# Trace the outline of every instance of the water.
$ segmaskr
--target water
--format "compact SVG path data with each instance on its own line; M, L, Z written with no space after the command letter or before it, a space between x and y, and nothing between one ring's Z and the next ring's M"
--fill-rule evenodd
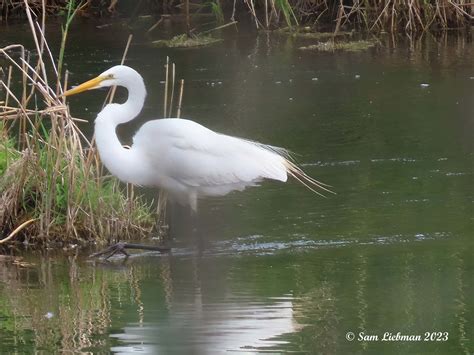
M161 117L165 58L168 54L177 65L177 77L185 79L183 114L216 130L289 148L310 175L332 185L337 195L320 199L295 183L266 183L258 188L201 203L200 224L206 235L206 250L199 256L192 246L179 240L172 256L149 253L108 263L94 262L59 249L48 255L26 254L22 258L0 258L0 353L60 352L121 353L189 353L256 352L412 354L473 354L473 211L474 46L467 38L451 36L436 44L432 39L392 46L389 38L383 39L384 47L361 53L314 53L297 51L305 42L274 35L255 35L244 30L237 35L229 34L223 44L200 50L174 50L150 47L148 38L136 34L127 62L144 75L149 94L142 117ZM98 31L91 22L72 32L66 58L72 84L81 82L119 62L128 31L120 26ZM87 93L70 99L73 115L93 120L105 94ZM0 45L27 40L26 27L12 26L1 34ZM382 342L384 332L422 336L422 341ZM442 332L439 341L424 341L425 332ZM119 129L125 140L131 135L137 123ZM358 341L360 334L380 336L378 341ZM355 341L345 340L349 331L355 333ZM84 131L90 133L92 126L84 125Z

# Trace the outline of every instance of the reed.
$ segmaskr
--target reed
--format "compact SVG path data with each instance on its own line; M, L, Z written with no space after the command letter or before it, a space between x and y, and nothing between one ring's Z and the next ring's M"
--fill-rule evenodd
M232 9L231 22L235 19L236 11L247 8L246 13L241 13L239 17L250 16L256 27L270 29L296 25L300 23L307 25L335 26L336 33L340 28L357 29L363 29L369 31L403 31L410 33L431 30L455 28L465 28L471 26L474 19L474 6L472 0L291 0L203 0L191 3L187 0L181 0L179 5L173 7L174 11L185 11L187 35L191 35L190 18L190 8L201 10L206 7L215 16L218 23L224 23L225 10ZM68 13L73 0L30 0L28 5L36 11L57 14ZM16 16L24 14L25 2L6 0L0 0L0 19L6 20L11 16ZM105 14L112 12L111 9L115 9L116 0L94 2L94 8L89 1L85 1L81 12L90 16L90 12ZM170 9L169 2L162 6L154 6L154 0L149 0L150 8L166 12Z
M400 31L411 33L422 31L453 28L468 28L474 19L474 6L471 0L454 0L450 1L438 0L415 1L411 0L353 0L349 1L341 0L246 0L245 3L249 14L253 19L257 28L280 28L284 26L291 27L300 23L310 25L334 26L337 33L341 28L354 29L361 29L369 31L387 31L391 32ZM235 15L235 1L228 0L228 6L233 8L231 19L233 20Z
M63 77L59 76L58 66L44 36L44 20L41 25L34 19L26 0L25 7L37 54L33 62L22 45L12 45L0 49L0 53L11 63L6 81L0 81L0 91L5 93L4 98L0 98L0 165L0 228L2 237L0 245L22 242L29 245L42 246L54 244L104 244L117 240L135 239L149 235L157 219L156 210L152 205L110 176L104 176L94 143L85 137L78 126L83 120L72 117L62 97L67 81L67 72ZM173 65L173 75L167 78L166 86L174 93L174 82L168 83L175 78ZM177 106L181 108L182 92L180 87ZM170 112L175 98L171 97L168 107ZM18 80L22 81L20 87L11 85ZM162 202L159 213L164 207Z
M402 31L409 33L431 30L467 27L474 19L474 7L471 2L464 0L458 0L446 1L442 0L420 1L394 0L366 0L362 2L354 0L350 6L341 0L338 5L338 13L336 21L342 25L356 25L370 31L380 31L384 30L389 32Z
M212 0L208 2L209 7L211 12L215 17L218 24L222 24L225 22L223 9L219 0Z

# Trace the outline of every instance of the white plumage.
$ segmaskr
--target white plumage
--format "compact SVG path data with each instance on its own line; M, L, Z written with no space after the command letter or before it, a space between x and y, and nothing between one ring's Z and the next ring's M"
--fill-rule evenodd
M65 93L66 97L90 89L115 85L126 87L130 95L124 104L109 104L99 113L95 122L95 131L97 147L102 161L109 171L123 181L139 185L157 187L167 191L170 198L196 209L198 198L209 196L221 196L235 190L242 190L249 186L253 186L263 179L270 179L286 182L289 174L315 192L314 187L329 191L319 182L309 177L290 160L286 150L239 138L217 133L191 120L176 118L150 120L145 123L134 136L132 148L126 149L122 146L115 132L117 125L133 120L142 109L146 93L142 77L134 70L126 66L115 66L93 79Z

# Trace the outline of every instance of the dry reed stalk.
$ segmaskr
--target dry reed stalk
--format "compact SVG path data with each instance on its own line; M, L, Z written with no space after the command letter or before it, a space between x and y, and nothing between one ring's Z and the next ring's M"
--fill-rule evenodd
M184 81L182 78L180 81L180 92L178 101L177 112L177 116L175 117L179 118L181 117L181 113L182 103L184 87Z
M265 18L265 28L268 29L269 27L269 22L268 5L268 0L265 0L264 2Z
M125 47L124 52L122 56L120 64L122 65L124 64L130 47L133 37L133 36L131 33L128 37L127 42ZM113 86L108 92L108 93L103 106L108 102L108 103L112 103L113 100L115 95L116 90L116 86Z
M443 28L469 26L469 23L474 19L472 3L468 3L464 0L437 0L428 2L424 1L410 0L353 0L352 4L339 0L338 2L336 20L336 30L355 19L355 25L363 25L368 31L381 31L383 30L392 32L402 29L408 34L412 34L418 32L425 32L433 28Z
M174 96L175 82L176 74L175 69L175 65L176 64L172 63L172 67L171 84L171 92L169 108L169 112L167 117L172 117L172 112Z
M169 69L169 58L167 55L166 59L165 70L165 84L164 99L164 103L163 108L164 106L164 112L163 116L166 117L167 115L167 111L168 95Z
M19 232L15 225L21 225L23 238L33 243L44 244L54 240L64 243L70 241L87 242L93 240L100 244L115 236L123 239L143 236L146 231L150 230L153 222L151 207L136 196L132 191L127 198L122 195L117 181L102 177L100 164L91 144L84 136L58 94L63 92L67 82L67 72L64 78L64 87L60 84L63 79L56 75L55 79L56 89L51 88L47 75L52 70L55 74L60 74L44 34L44 17L41 25L34 21L28 2L24 1L26 12L36 50L38 54L36 62L31 64L22 45L13 45L0 49L0 51L11 64L7 82L1 82L2 87L6 89L6 99L0 107L0 118L10 126L3 129L12 135L13 131L8 127L17 126L19 137L19 149L24 151L14 164L9 165L4 175L0 179L0 228L5 232L12 231ZM10 87L13 70L22 76L22 89L21 96L16 96ZM10 54L13 49L21 49L19 59ZM26 226L22 221L32 219L36 222ZM120 233L116 236L109 233Z

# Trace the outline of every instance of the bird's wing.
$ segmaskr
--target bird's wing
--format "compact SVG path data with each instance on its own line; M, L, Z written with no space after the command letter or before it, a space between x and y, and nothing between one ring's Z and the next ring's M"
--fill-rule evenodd
M278 149L249 141L217 133L206 128L192 121L183 119L163 119L146 122L137 133L134 139L134 145L145 152L151 165L158 176L171 178L188 186L199 188L210 188L224 185L231 187L241 188L247 184L252 184L264 178L286 181L287 175L286 159L278 153ZM229 192L232 188L221 190Z

